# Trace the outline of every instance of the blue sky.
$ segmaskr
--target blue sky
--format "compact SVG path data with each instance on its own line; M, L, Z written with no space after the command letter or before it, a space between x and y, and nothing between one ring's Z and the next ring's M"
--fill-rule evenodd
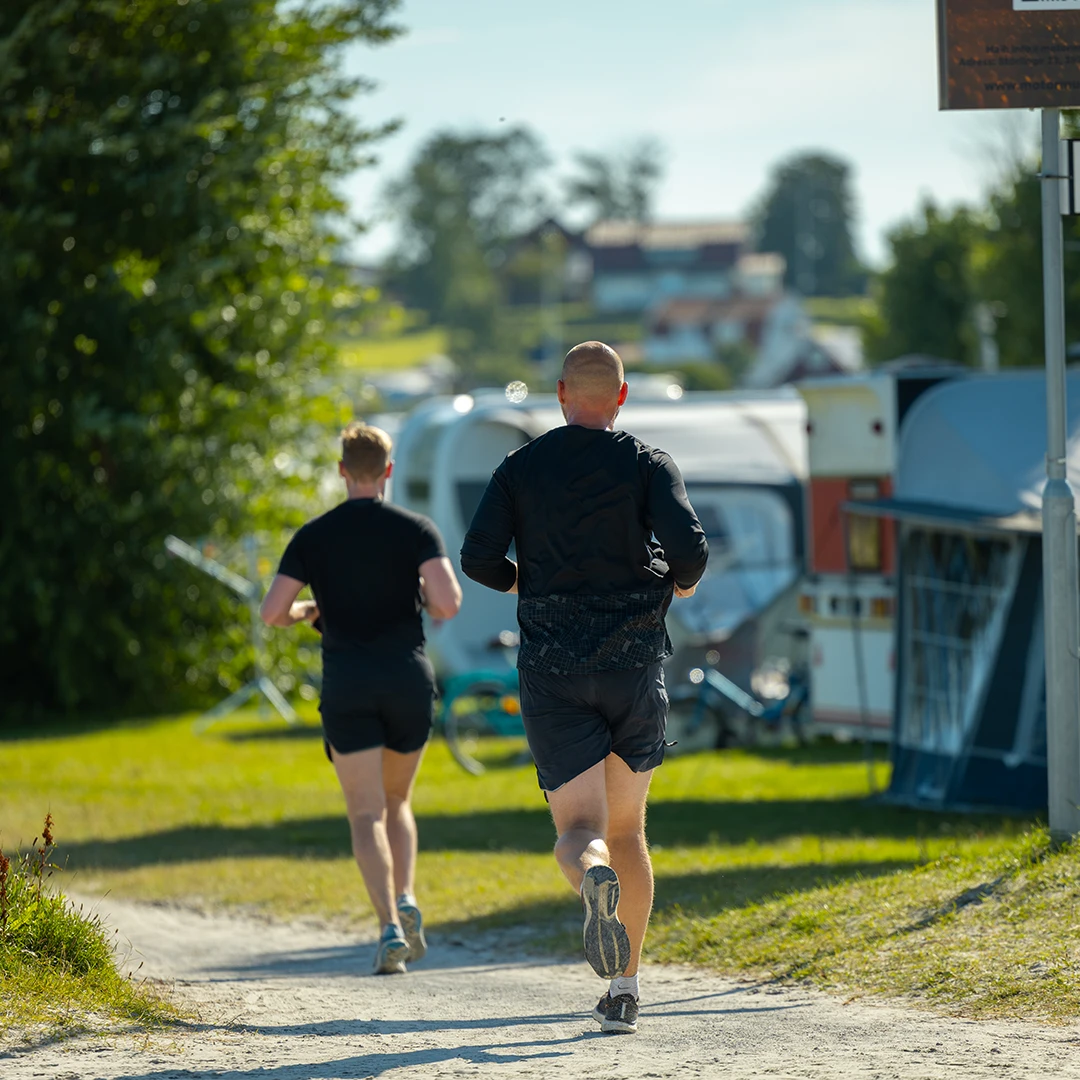
M666 218L739 218L764 186L771 165L793 151L812 148L832 151L852 162L859 213L857 239L863 255L880 262L886 227L913 211L924 194L945 202L978 199L995 172L993 149L1036 129L1031 114L938 113L934 0L550 0L529 5L518 0L405 0L398 17L409 33L386 48L352 50L348 67L376 79L380 87L357 104L368 121L402 117L405 127L379 148L380 164L357 175L346 190L356 214L368 220L378 218L381 187L403 169L421 142L437 128L494 129L505 123L526 123L542 137L559 165L568 166L574 149L613 150L644 134L658 138L666 149L668 168L658 194L657 215ZM358 245L362 255L382 254L393 237L390 225L382 224Z

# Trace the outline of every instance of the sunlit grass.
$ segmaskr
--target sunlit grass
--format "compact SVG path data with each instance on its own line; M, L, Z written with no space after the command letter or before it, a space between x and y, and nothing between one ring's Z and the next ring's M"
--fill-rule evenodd
M917 813L867 798L887 783L887 765L864 762L860 749L827 744L788 752L723 751L671 759L656 773L649 826L657 878L657 903L649 955L768 977L802 977L850 992L919 994L935 1004L979 1014L1072 1016L1078 998L1072 923L1055 915L1076 906L1077 859L1070 850L1053 854L1031 820ZM367 933L372 927L359 877L351 858L341 796L310 714L300 731L249 714L197 736L190 716L6 742L0 803L0 841L6 845L34 836L33 808L48 805L66 837L71 887L84 894L237 906L280 916L315 915ZM496 769L477 779L458 769L440 740L429 748L415 799L421 834L418 887L432 931L452 934L525 923L536 940L573 950L578 908L551 859L552 826L531 766ZM952 913L956 898L986 882L996 883L986 896Z
M436 355L445 355L448 347L446 332L439 327L385 338L359 339L342 344L338 353L339 360L345 368L373 372L381 372L411 368Z

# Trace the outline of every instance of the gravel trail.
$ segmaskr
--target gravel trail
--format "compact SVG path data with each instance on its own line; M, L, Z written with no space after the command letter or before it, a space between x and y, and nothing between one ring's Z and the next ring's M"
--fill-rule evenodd
M1080 1078L1080 1025L1059 1029L1026 1023L974 1022L942 1018L907 1007L843 1001L803 989L758 988L685 967L652 966L642 972L643 1012L637 1036L603 1036L589 1015L604 986L583 963L545 963L506 954L495 939L453 942L434 937L428 958L405 977L369 977L373 943L308 924L285 925L232 916L199 914L182 908L122 903L109 899L96 907L131 947L126 965L170 984L196 1019L162 1033L117 1033L0 1052L2 1080L191 1080L214 1077L224 1080L439 1080L452 1077L636 1080L640 1078L850 1078L872 1080L939 1078Z

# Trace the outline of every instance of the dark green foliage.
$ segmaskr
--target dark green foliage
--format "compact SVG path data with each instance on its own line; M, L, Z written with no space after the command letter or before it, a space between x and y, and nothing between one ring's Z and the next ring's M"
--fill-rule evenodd
M1033 161L1017 169L1013 175L990 199L990 224L987 231L984 248L977 257L981 298L998 308L996 332L1003 366L1039 366L1045 363L1044 336L1041 225L1041 185L1034 175L1038 172L1037 162ZM1080 221L1066 216L1063 220L1065 247L1066 340L1069 345L1069 360L1075 362L1080 341Z
M783 254L787 262L785 283L805 296L845 296L861 291L865 283L865 275L854 253L852 227L855 211L848 163L826 154L810 152L797 154L785 160L773 170L768 189L755 215L758 250Z
M565 181L565 198L569 207L584 207L591 223L611 219L630 220L642 222L649 220L656 186L663 175L663 153L660 144L653 139L645 138L636 142L621 154L603 154L592 152L578 152L574 158L578 173Z
M1038 170L1033 162L1028 175L1018 174L1000 190L990 196L992 223L986 234L985 253L981 259L980 290L983 299L992 303L999 309L996 331L1001 360L1004 366L1042 365L1044 361L1044 336L1041 213L1041 183L1033 176ZM1080 287L1080 260L1067 243L1065 256L1067 295ZM1076 233L1075 226L1065 218L1066 240ZM1066 305L1067 323L1075 336L1075 321L1067 319L1070 305Z
M401 225L401 244L388 269L388 282L413 306L427 312L433 322L449 328L454 358L475 364L477 357L499 351L500 333L499 317L504 298L500 270L512 241L542 217L546 199L538 178L549 162L546 152L535 135L526 128L514 128L502 134L440 132L427 140L405 174L390 186L388 196Z
M339 0L282 4L274 0L11 0L0 6L0 304L8 329L0 338L0 656L4 718L36 709L165 704L183 687L206 690L216 660L197 630L225 645L234 606L219 589L189 594L192 575L162 558L163 536L227 536L298 519L301 505L269 463L273 453L303 437L305 386L331 352L324 338L331 320L358 303L333 261L343 206L328 185L360 164L371 137L343 108L362 83L341 77L335 63L342 45L392 38L386 19L397 0Z
M980 226L969 211L962 208L946 214L929 201L921 207L919 216L894 228L887 236L892 258L890 267L879 277L880 311L883 328L881 335L869 343L869 359L881 361L908 354L922 354L973 364L978 346L971 312L979 294L971 256L980 237Z
M986 208L978 211L962 207L946 212L927 202L916 215L889 234L890 264L876 281L881 318L868 335L867 350L870 360L887 360L905 353L930 354L971 364L978 363L977 307L986 304L995 316L995 332L1002 367L1041 366L1044 362L1043 286L1041 227L1041 194L1037 161L1017 164L990 195ZM1066 327L1072 360L1080 336L1080 222L1067 216L1064 221L1065 255Z

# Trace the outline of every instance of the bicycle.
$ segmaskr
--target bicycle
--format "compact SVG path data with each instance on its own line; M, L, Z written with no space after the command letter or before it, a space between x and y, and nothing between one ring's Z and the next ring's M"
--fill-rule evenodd
M809 726L812 720L809 675L804 665L778 661L763 666L755 675L755 681L764 692L767 703L749 693L711 666L694 668L689 672L689 685L678 686L670 693L670 715L674 718L673 729L696 748L717 749L735 745L752 746L773 745L794 742L804 746L809 740ZM803 627L791 631L794 638L804 638L809 634Z
M444 688L441 713L443 734L453 759L466 771L477 777L493 767L524 764L532 759L527 747L522 748L525 732L521 716L518 671L512 666L505 670L483 670L467 672L450 678ZM504 631L489 643L489 648L515 654L519 643L519 635L511 631Z

